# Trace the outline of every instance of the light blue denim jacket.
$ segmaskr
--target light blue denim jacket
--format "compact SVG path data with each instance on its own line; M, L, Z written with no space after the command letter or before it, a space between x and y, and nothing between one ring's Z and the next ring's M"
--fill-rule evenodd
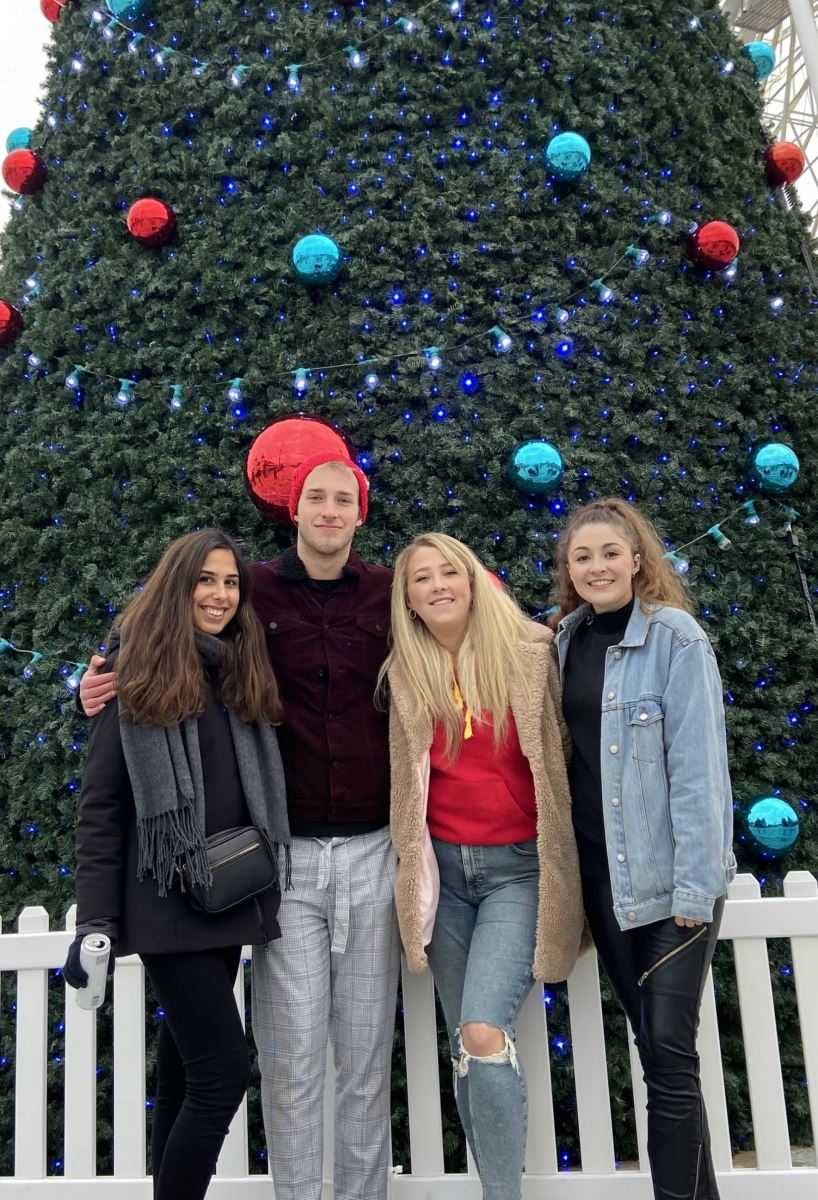
M676 915L709 922L715 899L724 894L737 869L732 849L732 796L727 757L722 685L715 657L706 635L691 615L674 607L656 606L644 613L637 598L622 641L607 650L602 698L601 751L602 802L615 914L622 930ZM591 610L587 603L561 620L556 638L562 680L571 633Z

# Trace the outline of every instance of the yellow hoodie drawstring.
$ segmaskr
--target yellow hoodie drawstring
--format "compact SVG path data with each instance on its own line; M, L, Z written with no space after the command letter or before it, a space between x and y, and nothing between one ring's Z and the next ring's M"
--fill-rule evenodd
M464 732L464 741L473 738L472 721L472 715L469 709L465 704L456 676L453 675L453 694L456 705L462 713L465 709Z

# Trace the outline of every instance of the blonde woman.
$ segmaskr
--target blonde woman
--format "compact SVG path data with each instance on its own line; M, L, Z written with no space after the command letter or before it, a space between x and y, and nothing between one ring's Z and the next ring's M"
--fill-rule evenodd
M448 535L424 533L397 557L392 598L392 648L380 675L389 685L392 783L391 831L399 859L396 880L397 917L411 970L431 966L447 1024L454 1067L458 1111L480 1175L485 1200L519 1200L526 1142L527 1105L524 1077L515 1046L515 1019L535 979L559 981L570 973L579 951L583 921L577 855L571 819L557 674L550 631L528 620L467 547Z

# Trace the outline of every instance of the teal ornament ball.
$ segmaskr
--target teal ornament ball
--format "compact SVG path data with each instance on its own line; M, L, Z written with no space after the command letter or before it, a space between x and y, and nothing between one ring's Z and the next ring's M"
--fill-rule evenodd
M792 848L800 834L799 814L786 800L776 796L768 795L755 797L742 804L739 811L741 828L752 848L763 858L775 858Z
M550 140L542 155L542 160L547 171L562 181L569 182L577 180L587 171L591 160L591 150L587 141L579 134L572 132L566 132L557 135Z
M513 452L510 459L508 469L509 478L516 488L527 495L538 496L544 495L556 489L562 480L564 472L564 463L559 450L550 442L543 440L532 440L519 445Z
M322 234L313 234L300 238L292 251L292 263L298 278L309 285L322 285L333 281L342 269L343 261L340 249L332 239Z
M31 148L32 130L27 127L18 127L9 133L6 140L6 152L10 153L15 150Z
M750 59L752 65L755 81L760 82L767 78L774 69L776 62L776 55L773 46L763 41L751 41L743 47L741 53Z
M113 17L126 21L138 19L146 15L151 5L151 0L106 0L106 6Z
M797 480L800 468L799 460L794 452L789 446L779 443L767 443L756 448L750 456L749 481L761 490L769 493L778 494L787 491Z

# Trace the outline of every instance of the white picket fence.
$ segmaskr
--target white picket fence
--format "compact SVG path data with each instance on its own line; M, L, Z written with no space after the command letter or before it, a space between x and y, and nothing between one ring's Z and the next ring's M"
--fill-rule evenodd
M92 1193L99 1200L149 1200L151 1187L146 1175L145 1005L143 971L137 957L118 961L113 990L114 1176L96 1176L96 1015L80 1010L66 988L64 1078L64 1176L46 1176L46 1071L48 1048L47 971L61 965L72 936L73 909L63 931L49 931L49 917L42 908L26 908L20 915L17 933L0 934L0 972L17 972L14 1176L0 1178L0 1200L79 1200ZM792 872L786 877L783 898L761 899L757 881L750 875L739 876L731 888L720 937L732 940L757 1162L751 1167L735 1167L731 1154L713 983L706 988L699 1041L715 1161L723 1200L817 1200L818 1166L793 1166L766 941L771 938L789 938L814 1142L818 1145L818 882L809 872ZM583 1200L649 1200L652 1192L646 1169L616 1169L598 971L594 955L583 957L567 984L582 1170L559 1171L549 1065L547 1011L540 987L534 989L522 1012L518 1040L527 1071L530 1111L524 1200L552 1200L565 1195ZM473 1172L454 1174L444 1172L435 1012L431 977L404 974L403 989L411 1162L393 1169L391 1200L479 1200L480 1186ZM209 1193L216 1200L274 1200L269 1177L249 1174L246 1108L236 1115ZM643 1085L634 1050L630 1051L640 1164L647 1164ZM331 1178L332 1078L328 1079L326 1179ZM236 994L240 1011L244 1012L244 983L240 973ZM332 1187L325 1183L324 1200L331 1200Z

